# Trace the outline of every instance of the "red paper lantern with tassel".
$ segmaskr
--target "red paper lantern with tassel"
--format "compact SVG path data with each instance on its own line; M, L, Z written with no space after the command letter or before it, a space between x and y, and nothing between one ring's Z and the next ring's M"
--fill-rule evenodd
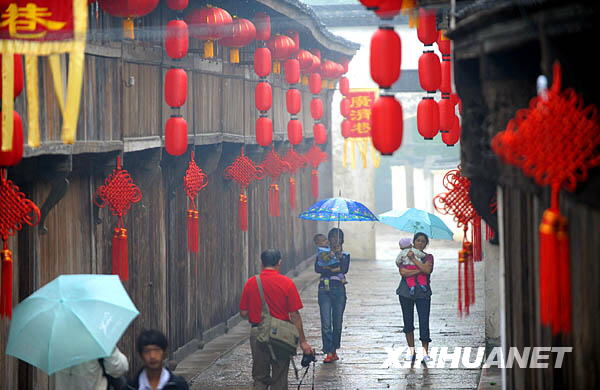
M271 85L267 82L259 82L255 88L255 105L257 110L265 112L271 109L272 105L272 89Z
M400 76L401 56L401 43L400 36L396 33L392 27L381 27L373 35L371 39L370 54L370 71L372 79L382 88L389 88L397 81Z
M188 132L187 123L183 117L173 115L167 120L165 128L165 149L168 154L175 156L179 156L186 152L188 144Z
M432 98L425 98L418 104L417 113L417 126L419 134L427 140L433 139L437 134L440 128L439 121L440 116L437 102Z
M157 7L159 0L98 0L98 4L104 11L113 16L118 17L125 18L123 22L123 28L124 38L130 39L134 39L134 24L133 19L149 14L151 12Z
M172 20L167 23L165 38L165 49L169 58L178 59L185 57L188 53L189 39L189 35L188 26L186 22L182 20Z
M348 95L350 90L349 81L347 77L341 77L339 81L339 87L340 93L344 96Z
M291 56L294 51L295 45L294 41L290 37L283 35L277 35L271 38L267 43L267 46L271 51L272 56L275 61L273 68L273 73L280 74L280 62L286 60Z
M311 73L310 77L309 78L309 88L312 94L316 95L320 93L322 88L322 82L321 75L318 73Z
M441 53L443 58L445 57L449 57L451 54L451 40L450 40L445 36L445 32L444 30L440 30L438 36L437 42L440 53Z
M313 119L318 120L322 118L324 113L324 109L322 100L319 98L313 98L311 101L310 105L310 109L311 115Z
M117 165L115 169L106 179L103 186L100 186L95 193L94 202L98 207L102 208L108 206L112 215L118 217L117 225L113 232L112 245L112 273L118 275L122 281L128 281L128 241L127 230L124 226L124 218L133 203L139 202L142 198L141 190L134 183L129 173L121 166L121 156L117 157Z
M23 127L22 120L17 111L13 111L13 128L12 149L9 151L0 151L0 167L7 167L16 165L22 160L23 154L23 146L24 142L23 133ZM2 135L0 131L0 145L2 141ZM2 119L0 116L0 127L1 125Z
M256 137L257 143L261 146L267 146L271 145L273 138L273 127L271 119L267 117L262 116L257 119L256 124Z
M271 37L271 26L270 17L267 13L263 12L257 12L254 17L254 22L256 29L256 40L263 41L268 41Z
M419 81L422 89L431 93L440 88L441 78L441 67L439 57L432 51L426 51L420 56L418 64Z
M24 85L23 61L21 55L15 54L14 57L14 75L13 77L14 81L13 97L16 99L21 93L23 89ZM0 76L0 92L2 89L2 80ZM0 55L0 70L2 65L2 60Z
M287 59L284 65L285 77L287 84L295 84L300 82L300 62L296 59Z
M178 68L170 68L165 75L165 85L164 89L165 102L172 108L179 108L185 104L187 97L188 80L187 73L184 69Z
M199 191L205 188L208 184L208 177L198 166L195 161L195 151L192 149L190 160L183 181L184 186L188 199L189 207L187 213L187 231L188 235L187 239L188 247L188 251L192 253L199 253L199 213L196 201Z
M14 235L26 225L33 226L38 224L41 217L41 213L39 209L31 200L27 199L17 186L11 181L7 179L7 172L4 168L0 170L0 237L3 242L3 247L0 253L1 271L0 310L0 316L11 318L12 314L13 290L13 262L12 253L9 249L8 244L9 237Z
M313 64L313 57L314 57L309 51L305 50L300 50L296 56L296 58L299 62L300 67L300 71L303 73L308 73L311 68L312 68Z
M287 90L286 95L286 107L289 114L295 115L299 113L301 109L302 96L301 95L300 90L293 88Z
M440 118L439 123L440 132L445 133L450 132L454 124L455 110L454 106L449 98L443 98L438 102L439 114Z
M214 42L225 36L225 31L223 27L233 22L233 20L230 14L225 10L221 8L211 6L207 6L199 9L194 9L188 12L185 19L189 26L190 34L193 38L205 41L204 46L204 58L214 58Z
M271 70L272 57L269 49L265 47L263 48L256 48L254 55L254 70L256 74L260 77L266 77L270 74Z
M189 0L167 0L167 7L171 9L177 11L181 11L188 7L189 1Z
M256 36L256 29L254 24L248 19L234 17L232 23L223 26L225 32L219 42L223 46L230 48L230 63L240 63L240 53L239 49L248 45L253 42Z
M315 123L313 126L313 131L314 141L317 145L326 144L327 142L327 131L325 125L322 123Z
M293 40L294 44L293 50L292 51L291 56L294 57L299 53L300 49L300 37L298 32L296 31L287 31L286 34Z
M403 132L403 119L402 106L393 96L387 95L381 95L374 103L372 107L371 121L372 125L372 139L374 147L383 155L392 155L400 146L402 142Z
M442 132L442 140L446 145L450 147L455 145L460 140L461 132L461 127L460 122L457 116L453 114L452 117L452 126L450 132Z
M287 127L288 137L289 142L293 145L297 145L301 143L303 138L302 129L302 122L296 119L291 119L288 123Z
M438 34L436 18L436 14L435 10L431 10L423 8L419 8L418 14L417 35L419 40L425 45L432 45L438 38Z

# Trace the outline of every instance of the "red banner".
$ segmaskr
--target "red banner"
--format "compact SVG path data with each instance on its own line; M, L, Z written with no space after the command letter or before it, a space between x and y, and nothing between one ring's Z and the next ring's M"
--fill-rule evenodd
M349 134L349 138L356 138L371 137L371 107L377 96L377 89L350 89L349 93L345 96L350 100L350 106L349 113L346 119L351 123L351 129Z
M1 14L0 25L0 39L5 40L46 41L59 41L70 40L74 38L74 21L73 2L62 0L11 0L2 2L0 9Z

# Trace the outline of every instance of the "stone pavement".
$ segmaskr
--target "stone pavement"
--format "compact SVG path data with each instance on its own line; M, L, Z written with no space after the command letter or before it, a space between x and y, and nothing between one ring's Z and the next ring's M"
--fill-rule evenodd
M399 277L394 261L397 251L398 238L403 234L390 228L380 227L377 236L377 261L355 260L351 262L347 288L348 301L345 313L341 348L338 352L341 359L333 364L322 364L323 355L316 356L319 361L316 365L315 388L328 390L365 389L477 389L480 373L480 368L450 368L449 361L444 368L428 367L418 362L411 367L383 368L383 362L387 359L386 347L400 348L406 345L402 327L401 311L395 291ZM451 352L455 346L471 347L476 348L484 345L483 263L476 263L476 302L469 317L458 318L456 312L457 265L456 260L459 243L444 241L433 241L427 251L435 256L435 268L431 278L433 291L430 323L432 343L429 347L447 347ZM177 372L186 374L194 390L242 390L251 389L251 357L247 335L250 329L246 323L240 323L227 334L216 339L177 366ZM298 285L306 285L301 294L304 306L301 312L307 337L312 346L319 352L321 347L319 314L317 300L317 281L312 268L307 268L295 280ZM296 389L298 382L290 369L290 388ZM310 389L311 370L302 388ZM415 335L418 340L418 323L415 312Z

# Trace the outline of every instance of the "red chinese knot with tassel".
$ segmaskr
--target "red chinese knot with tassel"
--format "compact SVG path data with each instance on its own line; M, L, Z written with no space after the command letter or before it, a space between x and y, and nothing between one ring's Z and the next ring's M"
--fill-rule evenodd
M186 193L189 200L189 207L187 214L188 251L192 253L199 253L199 213L196 201L199 191L205 188L208 184L208 177L198 166L195 161L195 152L192 151L190 160L183 180Z

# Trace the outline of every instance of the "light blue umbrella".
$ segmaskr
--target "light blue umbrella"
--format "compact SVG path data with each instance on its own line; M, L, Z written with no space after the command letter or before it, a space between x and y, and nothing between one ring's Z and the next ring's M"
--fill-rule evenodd
M110 356L117 342L131 322L139 313L124 288L117 275L61 275L35 292L19 304L14 310L10 327L6 353L37 367L49 374L87 361Z
M414 208L410 208L403 212L396 210L391 210L379 215L379 221L402 231L413 233L420 232L427 234L429 238L451 240L453 239L453 233L439 217L435 215L419 209Z

